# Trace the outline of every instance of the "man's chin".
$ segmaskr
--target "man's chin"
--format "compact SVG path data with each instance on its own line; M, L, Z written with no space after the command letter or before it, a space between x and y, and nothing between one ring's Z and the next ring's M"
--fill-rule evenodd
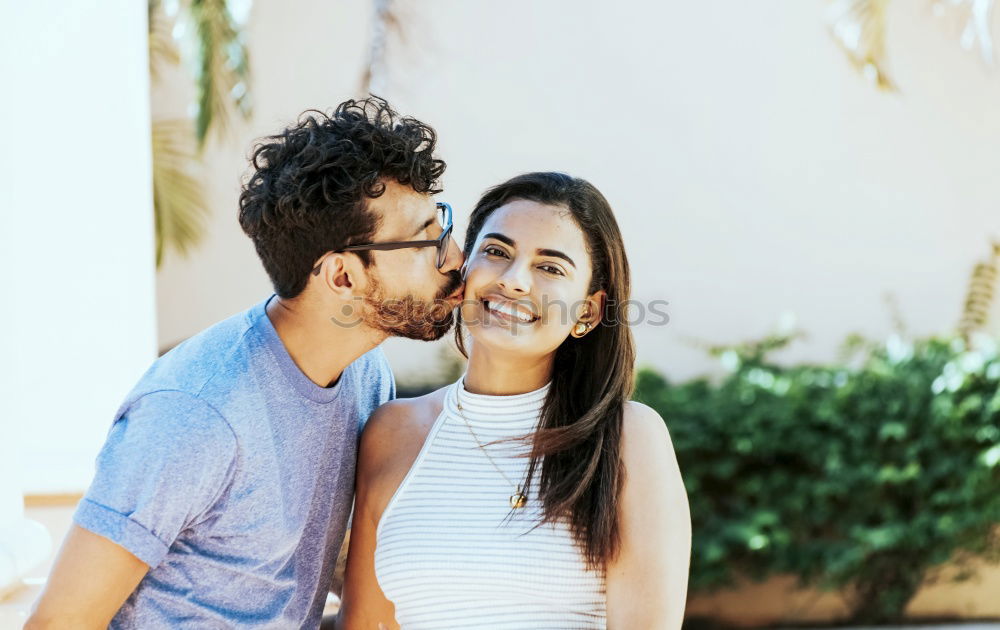
M384 329L389 335L399 337L421 341L435 341L442 338L451 330L454 323L454 316L453 312L449 312L444 319L437 321L430 322L426 325L415 326L411 324L400 326L396 326Z

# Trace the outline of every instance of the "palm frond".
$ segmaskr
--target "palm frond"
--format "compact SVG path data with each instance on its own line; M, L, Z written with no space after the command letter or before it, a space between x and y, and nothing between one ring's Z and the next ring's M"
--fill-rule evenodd
M887 55L886 51L887 11L890 0L832 0L827 11L827 18L832 36L844 51L853 65L881 89L891 91L896 89L887 72Z
M969 285L958 330L961 335L968 340L973 333L986 328L989 323L991 309L997 296L996 292L1000 273L1000 241L993 241L992 246L992 257L984 261L977 263L974 267L969 281Z
M166 249L170 248L182 254L187 252L200 241L208 211L200 182L193 173L193 165L198 161L190 121L173 119L154 121L152 127L154 217L156 231L156 261L158 268L161 263Z
M148 38L150 74L154 80L158 78L158 69L161 64L167 63L175 65L180 62L180 55L171 35L172 23L163 12L161 2L157 0L148 0Z
M960 44L967 50L978 49L981 57L986 64L990 65L994 63L993 41L991 29L995 4L995 0L935 0L933 7L936 15L944 15L950 5L965 21L960 37Z
M215 125L222 131L227 125L231 105L244 117L248 117L251 112L249 85L249 69L246 46L240 32L227 6L226 0L191 0L190 11L195 27L198 42L196 55L197 111L195 122L195 131L199 147L203 146L210 130Z
M369 45L368 60L362 74L360 87L362 96L369 94L385 95L387 91L387 72L386 51L391 34L403 40L404 36L401 22L393 0L374 0L374 18L372 24L371 40Z

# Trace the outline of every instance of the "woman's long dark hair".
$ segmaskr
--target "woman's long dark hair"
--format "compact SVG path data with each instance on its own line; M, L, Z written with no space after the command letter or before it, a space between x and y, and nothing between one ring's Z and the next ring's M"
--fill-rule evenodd
M635 347L626 312L630 294L630 274L622 237L609 203L595 187L585 180L554 172L524 173L488 190L473 209L463 249L467 260L486 219L498 208L516 199L567 207L585 235L592 262L592 278L587 295L603 289L608 295L601 322L583 338L568 337L556 351L551 386L542 410L538 429L531 437L532 446L525 487L529 489L541 463L538 492L544 507L543 523L565 517L590 569L603 568L616 557L620 546L619 501L625 473L621 455L623 409L633 392ZM455 333L458 348L467 358L460 318Z

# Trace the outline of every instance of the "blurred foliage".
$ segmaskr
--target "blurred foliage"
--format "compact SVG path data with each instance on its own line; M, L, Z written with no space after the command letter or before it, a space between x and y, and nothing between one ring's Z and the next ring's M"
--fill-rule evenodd
M153 120L152 128L154 221L156 241L156 265L160 266L167 248L185 254L200 241L209 209L198 174L200 170L199 151L213 127L225 128L231 107L246 117L250 115L247 55L238 26L223 0L191 0L178 5L190 14L197 38L194 64L197 89L195 121L181 119ZM148 26L150 75L154 82L159 79L162 65L178 65L181 57L172 33L176 21L166 15L159 0L148 0Z
M829 0L826 16L830 33L854 67L879 88L889 92L898 89L888 75L886 42L888 35L890 0ZM935 16L942 17L952 13L965 23L959 38L960 45L967 50L978 49L985 64L993 65L992 17L996 0L932 0L929 4ZM912 8L913 4L901 3Z
M153 120L152 127L153 178L154 219L156 240L155 246L157 267L162 263L165 248L168 244L178 252L185 253L200 240L208 210L195 169L198 162L194 145L195 141L190 120Z
M852 65L876 84L880 89L892 91L896 89L887 72L886 51L886 25L889 0L833 0L828 8L828 18L831 34L844 51Z
M226 127L230 110L234 108L245 118L250 117L249 68L247 50L239 26L233 18L226 0L190 0L189 10L195 25L197 44L195 64L197 91L196 135L200 146L203 146L210 130L215 126L222 130Z
M961 320L958 327L959 332L967 341L974 332L984 330L990 323L990 314L996 299L996 290L1000 273L1000 241L993 241L992 246L992 254L990 258L975 265L972 271Z
M981 337L973 350L963 339L934 338L910 343L895 335L883 345L853 337L848 353L856 356L851 365L782 367L769 361L768 353L789 343L794 336L783 335L716 351L731 370L719 383L704 378L675 385L648 368L638 372L636 398L658 410L669 426L690 499L694 537L690 588L694 593L733 584L738 577L762 579L779 574L796 574L803 586L845 589L856 622L888 622L900 619L908 602L923 583L939 578L942 563L958 564L965 578L971 557L1000 560L1000 392L1000 362L995 341Z
M458 351L453 343L446 343L438 345L437 358L432 367L426 368L417 373L411 373L397 382L397 398L412 398L425 395L457 381L466 371L467 361Z
M388 70L387 59L387 48L391 36L400 40L404 40L404 32L400 16L398 3L393 0L373 0L374 15L372 21L367 63L364 67L360 83L360 96L364 97L370 94L384 95L387 91Z
M148 0L148 39L150 72L152 80L157 80L159 76L159 66L164 63L175 64L180 63L180 55L173 41L170 31L172 25L162 11L162 6L160 0Z

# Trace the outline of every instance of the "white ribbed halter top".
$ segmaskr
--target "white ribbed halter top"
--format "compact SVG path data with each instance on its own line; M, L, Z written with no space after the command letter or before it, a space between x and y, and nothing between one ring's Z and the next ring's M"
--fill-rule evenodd
M486 446L491 441L528 434L536 428L549 385L525 394L509 396L475 395L465 390L462 378L447 389L443 410L431 428L419 454L384 511L376 532L375 573L384 594L395 604L396 618L403 630L459 628L504 629L585 629L606 627L605 573L588 570L565 522L560 521L532 529L542 514L536 491L528 494L528 505L511 513L509 498L516 490L496 470L475 442L455 403L460 399L466 419L495 462L514 485L523 482L529 459L511 457L518 452L528 452L528 447L517 442Z

